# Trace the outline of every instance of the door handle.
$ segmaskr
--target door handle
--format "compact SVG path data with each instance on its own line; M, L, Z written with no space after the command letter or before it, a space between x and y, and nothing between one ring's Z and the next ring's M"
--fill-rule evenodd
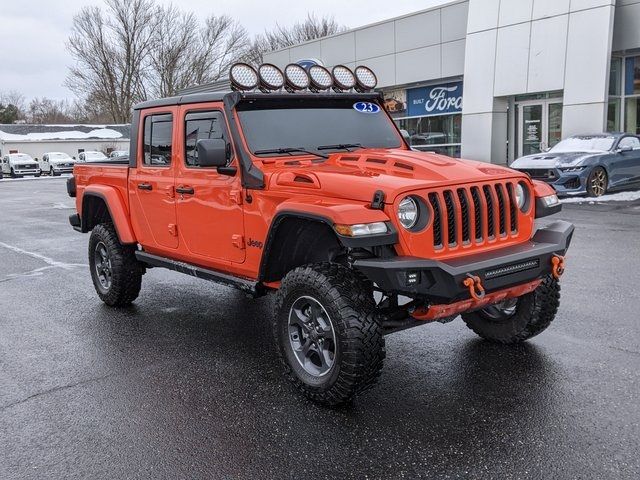
M151 191L153 188L151 184L145 183L141 183L137 185L138 189L143 190Z
M176 193L183 195L185 194L189 195L193 195L194 193L194 188L192 187L186 187L180 186L175 189Z

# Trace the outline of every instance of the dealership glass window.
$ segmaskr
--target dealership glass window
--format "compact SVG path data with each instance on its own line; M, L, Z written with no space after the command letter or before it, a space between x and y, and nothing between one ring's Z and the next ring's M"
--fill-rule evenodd
M640 104L638 96L631 98L626 98L625 103L625 130L627 133L638 134L640 133L640 125L639 121L640 117L640 109L639 111Z
M451 114L449 115L427 116L396 119L396 123L400 129L406 131L409 137L409 142L411 146L419 150L430 151L454 157L460 157L461 141L461 114Z
M621 100L618 98L610 99L608 106L607 121L607 131L611 132L620 131L620 116Z
M611 61L610 75L609 88L609 95L614 96L619 96L621 93L622 67L622 59L618 57L614 57Z

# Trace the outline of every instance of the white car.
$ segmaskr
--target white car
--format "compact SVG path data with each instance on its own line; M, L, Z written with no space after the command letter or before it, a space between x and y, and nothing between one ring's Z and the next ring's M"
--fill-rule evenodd
M129 151L121 150L115 150L110 153L109 158L113 159L116 158L120 157L127 156L129 155Z
M67 154L62 152L48 152L43 155L42 160L41 168L44 172L48 172L52 176L58 176L64 173L72 173L74 165L77 161Z
M2 174L8 174L13 178L19 178L25 175L32 175L39 178L41 174L41 169L37 161L34 160L30 155L22 153L14 153L6 155L2 158Z
M98 151L84 151L79 154L77 162L81 163L90 162L96 162L106 160L109 158L103 153Z

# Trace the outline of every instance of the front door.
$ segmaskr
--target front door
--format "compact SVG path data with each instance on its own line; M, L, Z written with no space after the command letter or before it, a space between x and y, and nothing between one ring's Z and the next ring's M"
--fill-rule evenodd
M199 139L224 139L229 142L228 130L221 104L213 103L208 105L200 105L196 108L185 106L180 108L179 138L185 139L179 147L176 188L178 227L180 234L181 249L186 249L185 253L200 259L200 263L213 265L229 262L242 263L245 259L245 247L241 181L239 172L234 176L220 175L215 167L199 167L196 144ZM230 148L229 164L237 163Z
M562 134L562 103L557 100L543 100L518 104L518 157L541 153L554 146L561 140Z
M143 140L138 152L136 168L131 171L129 178L129 187L133 226L140 244L147 249L165 250L178 248L178 244L175 197L174 190L174 170L175 156L173 120L177 107L167 109L146 111L140 120L140 130L137 136Z

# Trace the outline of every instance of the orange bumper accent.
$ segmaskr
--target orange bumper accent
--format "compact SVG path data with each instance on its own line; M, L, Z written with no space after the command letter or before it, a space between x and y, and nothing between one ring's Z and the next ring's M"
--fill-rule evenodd
M535 290L543 280L535 280L527 283L490 293L486 293L484 298L470 299L457 302L451 304L435 305L419 308L411 315L414 319L424 321L432 321L462 313L466 311L474 310L509 299L522 296Z

